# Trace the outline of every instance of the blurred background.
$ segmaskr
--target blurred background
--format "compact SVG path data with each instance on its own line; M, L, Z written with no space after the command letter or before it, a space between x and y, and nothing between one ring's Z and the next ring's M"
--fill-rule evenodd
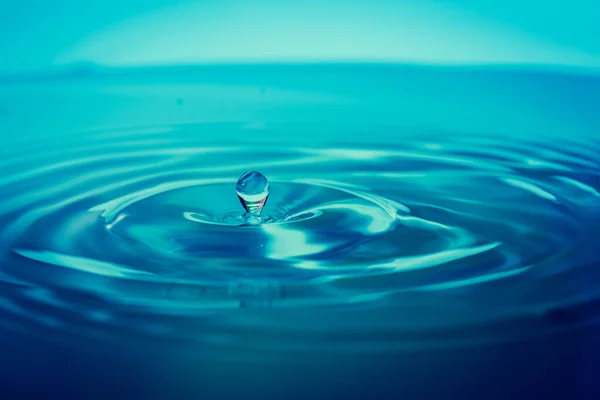
M144 1L90 0L84 2L72 0L3 0L0 4L0 71L7 72L45 69L71 63L94 63L109 66L124 66L158 64L190 64L236 62L306 61L359 61L440 64L535 64L593 68L600 66L600 2L595 0L553 1L407 0L308 0L304 1L260 0L215 0L195 1L149 0Z

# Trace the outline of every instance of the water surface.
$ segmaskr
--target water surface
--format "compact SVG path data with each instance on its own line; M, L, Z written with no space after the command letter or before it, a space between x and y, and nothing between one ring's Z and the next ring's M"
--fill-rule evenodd
M355 394L384 379L386 391L408 390L430 396L446 387L468 396L469 378L444 379L456 367L467 375L500 369L502 354L515 368L528 361L538 373L507 385L503 396L527 387L540 393L559 389L579 399L596 356L586 334L598 325L598 265L597 236L600 230L599 129L600 80L594 75L510 68L459 68L388 66L298 66L288 65L128 70L78 69L59 74L2 78L0 123L5 143L1 150L0 203L0 339L8 346L72 352L83 360L115 351L111 362L147 364L127 381L155 376L152 388L182 380L188 393L238 393L233 389L207 382L234 380L273 397L285 393L283 381L299 387L302 376L319 384L342 379L336 390ZM240 226L241 207L235 191L238 176L253 169L269 177L270 193L260 226ZM578 371L563 384L546 381L565 365ZM391 367L403 372L406 380L396 386L384 378ZM262 364L274 386L263 387L255 366ZM52 387L60 391L63 376L58 372ZM361 376L364 383L351 385L353 375ZM439 379L439 389L422 382Z

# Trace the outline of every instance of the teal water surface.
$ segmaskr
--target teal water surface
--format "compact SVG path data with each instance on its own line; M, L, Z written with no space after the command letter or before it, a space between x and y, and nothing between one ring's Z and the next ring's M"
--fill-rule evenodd
M153 354L149 373L166 379L162 372L175 367L189 389L200 384L205 394L207 381L245 378L257 385L256 365L265 365L272 380L300 383L284 369L292 363L323 377L332 365L356 375L410 355L426 365L397 367L419 377L403 384L424 391L426 378L455 368L422 355L437 352L450 360L468 360L470 373L498 363L498 349L516 363L523 358L522 346L531 346L535 368L551 375L566 361L585 372L591 360L547 343L560 335L575 335L598 324L598 235L600 231L599 130L600 79L596 75L573 72L510 68L423 67L390 65L265 65L103 70L87 66L53 74L3 77L0 84L0 126L2 133L0 192L0 340L7 344L101 354L107 351ZM239 226L244 211L235 190L238 177L254 169L269 177L270 193L261 224ZM584 373L568 382L567 394L588 378Z

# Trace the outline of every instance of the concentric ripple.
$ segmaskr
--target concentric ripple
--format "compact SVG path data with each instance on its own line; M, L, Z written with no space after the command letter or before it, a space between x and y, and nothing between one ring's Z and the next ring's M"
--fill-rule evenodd
M326 148L231 145L207 146L192 139L194 132L212 128L200 125L169 126L168 140L158 144L154 132L162 128L119 132L120 141L111 141L112 133L101 131L70 142L68 146L27 143L28 153L13 151L1 160L2 266L0 277L7 289L0 298L0 308L14 317L45 326L55 333L45 338L64 340L72 333L109 341L112 331L126 327L153 337L182 338L212 343L215 334L195 335L186 328L192 319L220 315L226 325L287 331L290 314L310 311L322 329L356 333L357 324L367 324L369 332L435 333L443 329L510 323L523 314L536 314L595 298L597 291L587 282L600 258L594 243L600 220L597 147L566 140L554 143L513 141L498 137L454 134L441 141L438 135L406 135L401 146L334 146ZM236 177L250 168L268 175L272 187L261 225L245 226L235 190ZM506 332L472 329L481 341L511 339ZM261 309L243 316L226 312L240 307ZM379 349L402 345L389 339L376 342ZM438 344L456 345L462 338L436 339ZM258 341L264 346L277 345L266 336ZM9 320L1 323L5 329L20 329ZM431 311L436 303L444 305L444 314Z

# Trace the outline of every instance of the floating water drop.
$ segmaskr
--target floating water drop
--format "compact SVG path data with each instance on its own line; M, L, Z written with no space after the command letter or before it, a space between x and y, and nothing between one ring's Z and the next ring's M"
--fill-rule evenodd
M241 203L244 208L252 219L258 219L267 200L269 195L269 184L267 178L259 172L252 171L243 174L239 179L236 186L236 190Z

